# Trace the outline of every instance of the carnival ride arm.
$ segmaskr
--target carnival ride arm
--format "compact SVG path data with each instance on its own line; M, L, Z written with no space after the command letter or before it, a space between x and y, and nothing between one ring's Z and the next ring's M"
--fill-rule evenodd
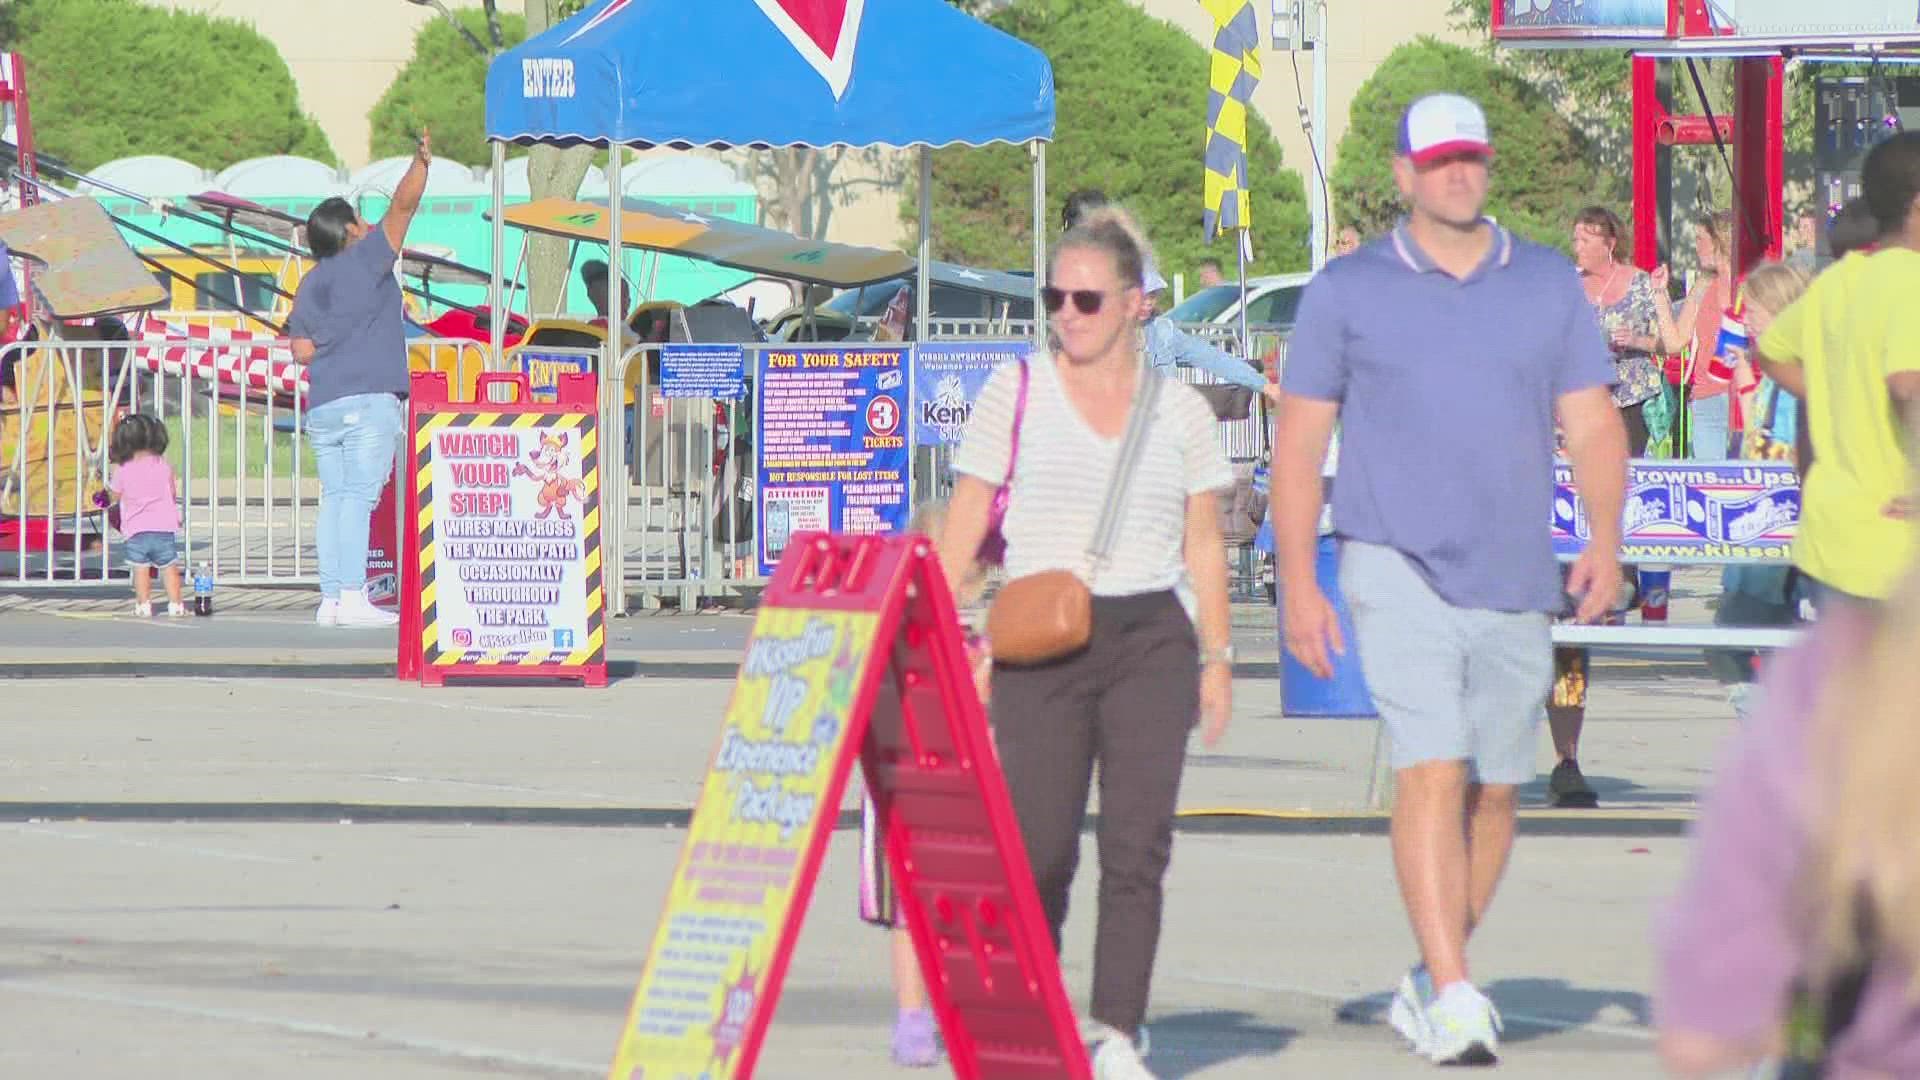
M402 252L407 231L424 195L432 158L430 133L423 131L420 136L412 162L407 172L395 189L387 213L383 216L380 226L395 254Z

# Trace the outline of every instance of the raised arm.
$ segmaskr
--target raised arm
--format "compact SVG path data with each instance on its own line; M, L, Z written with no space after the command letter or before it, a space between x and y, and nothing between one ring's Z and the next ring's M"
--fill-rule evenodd
M1688 341L1688 333L1683 327L1684 323L1675 315L1668 289L1669 276L1666 267L1662 266L1651 273L1649 277L1655 313L1653 338L1657 347L1654 351L1672 354L1684 349Z
M431 146L430 133L423 131L418 141L415 154L409 169L395 189L387 212L382 219L380 226L396 256L402 251L407 231L424 195L431 158Z

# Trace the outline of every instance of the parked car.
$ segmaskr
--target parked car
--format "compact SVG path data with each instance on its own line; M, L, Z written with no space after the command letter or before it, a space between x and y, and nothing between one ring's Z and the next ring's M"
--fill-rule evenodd
M931 317L937 321L968 320L994 321L1004 319L1029 322L1033 316L1031 275L970 268L936 261L932 264ZM804 309L796 305L776 314L766 322L767 339L786 342L811 341L828 342L848 339L857 320L862 328L858 337L866 337L902 287L912 288L913 278L904 277L838 293L814 309L812 334L808 333Z
M1246 307L1249 329L1285 332L1293 327L1301 296L1312 274L1301 273L1255 277L1248 281ZM1241 286L1238 282L1206 287L1188 296L1169 312L1169 317L1176 323L1215 323L1237 327L1241 309Z

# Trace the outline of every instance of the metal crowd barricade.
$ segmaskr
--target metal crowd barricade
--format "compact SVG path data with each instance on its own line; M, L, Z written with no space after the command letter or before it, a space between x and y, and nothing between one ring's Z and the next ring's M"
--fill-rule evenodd
M603 534L612 539L604 553L609 610L618 614L630 609L629 597L647 606L673 600L683 610L695 610L702 602L763 586L755 561L755 457L757 437L753 407L759 353L791 344L745 345L748 397L736 403L704 398L664 398L658 392L660 345L633 345L613 364L602 363L601 424ZM1229 459L1243 466L1267 461L1266 410L1258 399L1246 419L1221 424L1221 437ZM922 502L944 498L950 491L950 450L944 447L914 450L915 499ZM1235 586L1243 593L1256 591L1265 579L1264 561L1242 544L1235 560ZM1278 335L1260 334L1253 341L1257 356L1283 343ZM1188 371L1181 376L1195 382L1212 381L1209 375ZM1010 340L999 333L990 338L965 338L985 342Z
M643 343L628 350L611 369L600 390L602 429L624 437L603 439L603 534L620 539L603 553L611 612L625 612L630 588L647 604L675 596L682 610L693 610L705 599L764 584L754 562L754 481L752 393L758 352L790 345L745 345L748 399L666 398L658 392L660 345Z
M188 569L205 563L221 582L235 584L300 584L316 582L313 545L319 505L319 480L305 439L306 369L293 362L286 341L215 333L211 336L143 336L140 340L19 342L0 348L0 366L12 369L18 393L0 400L0 587L62 588L96 586L124 578L120 536L93 499L106 488L112 432L124 416L143 411L160 420L169 432L168 460L174 469L181 506L180 550ZM471 381L486 365L484 344L465 340L417 339L408 342L411 364L447 372L454 381Z
M989 339L1015 339L1025 341L1032 340L1037 328L1033 319L944 319L936 318L929 321L927 338L931 341Z

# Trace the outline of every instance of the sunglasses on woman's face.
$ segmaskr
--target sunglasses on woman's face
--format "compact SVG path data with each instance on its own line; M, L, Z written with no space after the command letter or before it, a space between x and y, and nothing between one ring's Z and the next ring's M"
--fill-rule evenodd
M1105 294L1096 290L1063 290L1053 286L1045 286L1041 291L1041 297L1044 308L1050 314L1059 312L1070 298L1079 313L1090 316L1096 314L1102 306Z

